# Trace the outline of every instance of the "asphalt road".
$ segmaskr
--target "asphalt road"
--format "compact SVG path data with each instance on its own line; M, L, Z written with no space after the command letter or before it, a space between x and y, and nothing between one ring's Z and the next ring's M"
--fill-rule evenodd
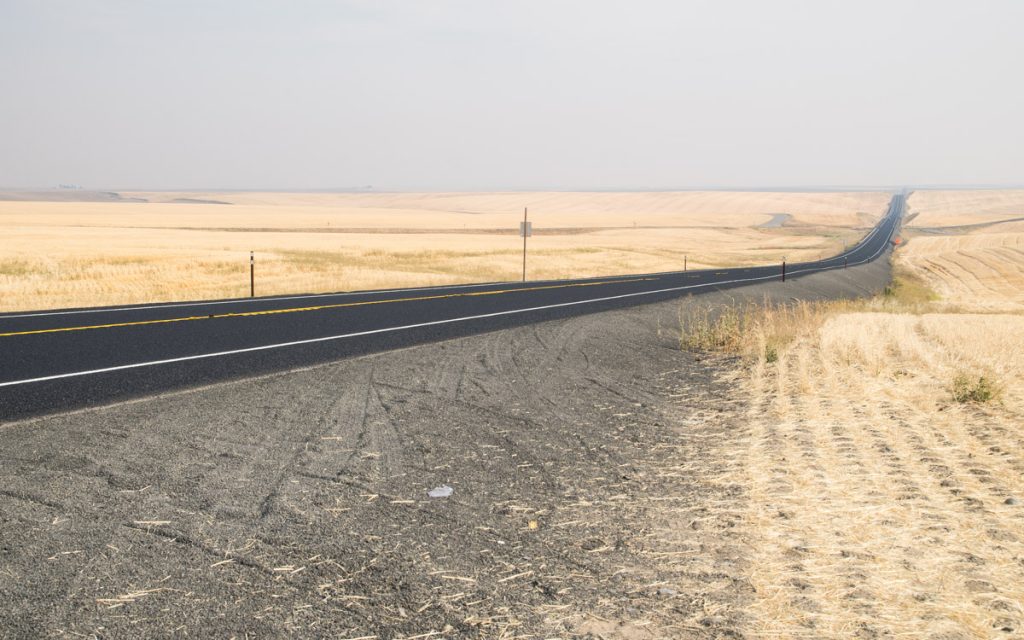
M782 279L780 264L759 267L677 272L572 280L480 284L476 285L99 308L0 315L0 421L66 410L220 380L242 377L530 323L751 284ZM894 195L885 216L860 243L841 254L824 260L786 265L786 278L862 264L884 256L905 209L906 196Z

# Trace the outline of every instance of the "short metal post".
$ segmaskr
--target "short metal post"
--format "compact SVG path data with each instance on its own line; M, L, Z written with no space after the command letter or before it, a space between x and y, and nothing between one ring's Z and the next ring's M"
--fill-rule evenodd
M254 298L254 253L252 250L250 253L250 296Z
M786 263L785 259L783 259L782 264L782 282L785 282L786 278Z
M684 255L684 272L687 271L687 256Z
M527 218L527 208L524 208L523 233L523 262L522 281L526 283L526 266L527 244L527 235L528 235L526 226Z

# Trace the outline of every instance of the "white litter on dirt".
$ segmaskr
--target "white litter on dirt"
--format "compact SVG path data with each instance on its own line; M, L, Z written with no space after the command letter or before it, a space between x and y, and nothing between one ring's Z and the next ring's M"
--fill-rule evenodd
M429 491L428 494L431 498L447 498L453 494L453 488L447 485L441 485Z

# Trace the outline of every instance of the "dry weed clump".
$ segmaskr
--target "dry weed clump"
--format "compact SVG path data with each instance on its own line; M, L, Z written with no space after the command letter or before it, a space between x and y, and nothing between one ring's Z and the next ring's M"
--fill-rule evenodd
M998 398L1000 387L997 382L993 380L991 376L974 376L964 373L959 373L954 379L951 390L953 400L959 403L986 403Z
M693 351L716 351L743 356L756 362L772 364L779 360L780 353L799 337L810 335L819 329L827 319L839 314L862 312L912 314L957 310L956 306L938 302L939 298L915 272L898 264L894 269L893 281L883 291L881 295L868 299L805 301L777 304L766 302L735 307L726 305L695 307L691 304L680 305L680 348Z
M686 305L680 306L681 348L693 351L717 351L741 356L764 363L778 362L781 352L797 338L817 328L829 314L858 309L865 305L856 301L837 301L817 302L800 301L789 304L749 304L739 308L728 306L690 308Z
M904 306L915 306L938 301L939 297L925 282L919 275L905 268L897 267L892 283L884 289L883 295Z

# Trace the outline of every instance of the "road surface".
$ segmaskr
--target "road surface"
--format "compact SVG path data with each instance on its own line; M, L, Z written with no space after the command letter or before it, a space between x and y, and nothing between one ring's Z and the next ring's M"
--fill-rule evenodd
M347 293L293 296L23 313L0 314L0 421L84 407L183 387L310 365L316 363L557 318L781 279L781 264L758 267L660 273L572 280L499 283ZM857 245L839 255L820 261L786 265L787 279L865 263L884 256L905 209L906 195L893 196L886 215Z

